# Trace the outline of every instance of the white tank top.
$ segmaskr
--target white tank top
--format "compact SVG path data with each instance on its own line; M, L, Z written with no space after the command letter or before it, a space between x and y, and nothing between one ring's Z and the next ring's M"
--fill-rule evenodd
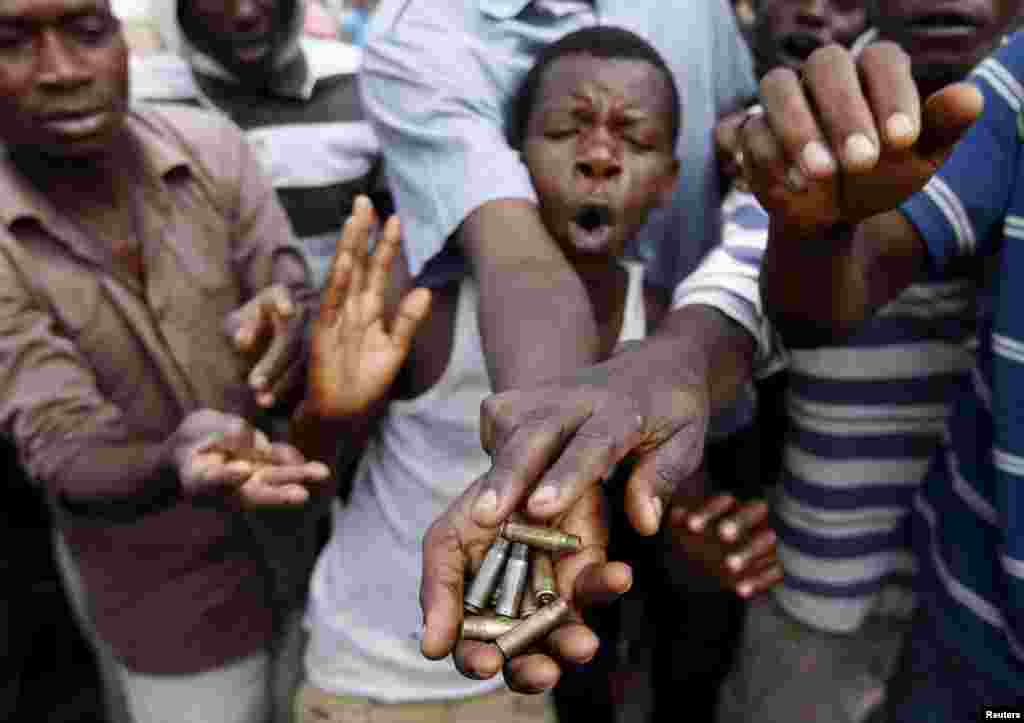
M481 402L492 393L478 331L476 282L467 279L461 283L456 308L452 349L447 368L434 387L413 400L391 402L357 469L348 506L334 505L332 535L318 561L312 579L306 623L311 635L306 655L306 670L311 683L332 694L366 697L385 702L403 702L458 699L490 692L505 685L500 678L481 682L469 680L456 671L450 660L429 661L419 653L419 636L422 618L418 600L422 539L429 526L465 488L490 468L490 459L479 445L479 413ZM629 280L619 342L644 338L646 324L641 265L626 264Z

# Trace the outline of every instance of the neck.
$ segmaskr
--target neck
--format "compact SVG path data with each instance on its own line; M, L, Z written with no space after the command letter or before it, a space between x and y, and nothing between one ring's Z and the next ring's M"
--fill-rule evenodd
M601 324L615 318L621 310L623 295L619 293L624 277L624 270L615 257L579 257L570 259L574 269L583 283L598 323Z
M46 155L31 149L11 151L12 162L35 186L49 193L60 195L66 190L79 196L92 195L98 196L110 191L120 177L124 175L126 168L115 159L113 154L83 158L64 158Z

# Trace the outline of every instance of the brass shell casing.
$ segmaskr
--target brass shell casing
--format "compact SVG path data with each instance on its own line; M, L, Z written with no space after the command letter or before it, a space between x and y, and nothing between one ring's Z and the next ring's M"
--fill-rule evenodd
M494 642L507 660L523 652L536 642L542 639L568 618L570 611L568 603L564 599L558 598L552 603L541 608L531 616L509 631L497 638Z
M528 584L525 589L519 611L519 618L524 619L533 615L539 608L536 597L533 591L532 586Z
M531 580L533 592L539 606L548 605L558 597L552 559L549 553L542 550L532 550L531 555Z
M582 547L582 540L577 536L551 528L534 526L508 521L502 526L501 535L511 541L525 544L530 547L541 549L556 553L569 552L578 552Z
M462 626L462 637L466 639L491 642L519 625L521 621L510 618L485 615L465 616Z

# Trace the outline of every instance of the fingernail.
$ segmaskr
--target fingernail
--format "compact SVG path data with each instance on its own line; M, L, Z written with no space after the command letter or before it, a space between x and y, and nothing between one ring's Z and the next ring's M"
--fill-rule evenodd
M743 562L742 558L738 555L731 555L727 557L726 562L727 566L733 571L739 571L743 566Z
M801 170L796 166L791 166L787 172L786 177L787 186L793 191L800 192L806 189L806 180Z
M552 484L543 484L530 496L530 506L536 506L545 507L555 503L558 498L559 494L557 487Z
M867 166L874 162L877 156L877 149L870 139L865 135L861 133L857 133L850 136L846 141L844 147L844 152L846 163L853 166Z
M475 516L491 516L496 512L498 504L497 492L492 489L488 489L479 495L475 501L473 511Z
M706 524L706 520L704 516L694 515L688 521L688 527L693 532L701 532Z
M370 207L370 202L368 197L364 195L359 195L355 200L355 205L358 210L366 210Z
M743 583L738 586L737 590L738 594L742 597L749 597L752 592L752 586L747 583Z
M655 520L655 526L660 528L664 509L662 500L655 496L650 503L650 508Z
M252 375L250 382L251 386L258 389L264 387L266 384L266 377L262 375Z
M915 130L914 124L910 117L903 113L894 113L888 120L886 124L887 133L890 141L902 142L911 140Z
M724 521L719 527L720 535L728 540L735 539L738 535L738 527L736 523L731 521Z
M831 154L825 146L819 141L812 141L806 145L801 153L806 170L812 175L827 175L835 170L835 163Z

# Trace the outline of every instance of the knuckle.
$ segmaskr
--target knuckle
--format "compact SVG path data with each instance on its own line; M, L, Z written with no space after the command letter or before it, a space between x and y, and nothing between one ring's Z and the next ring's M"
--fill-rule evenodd
M811 73L828 72L833 65L838 62L844 62L850 58L849 51L839 44L835 43L831 43L815 49L805 62L804 67L805 75Z
M761 81L761 87L762 95L766 97L773 97L776 92L788 87L791 87L798 82L798 76L791 68L779 66L773 69L764 75Z
M894 63L909 64L911 58L900 45L891 41L878 41L867 46L862 52L860 58L860 64L874 66L883 64L890 65Z

